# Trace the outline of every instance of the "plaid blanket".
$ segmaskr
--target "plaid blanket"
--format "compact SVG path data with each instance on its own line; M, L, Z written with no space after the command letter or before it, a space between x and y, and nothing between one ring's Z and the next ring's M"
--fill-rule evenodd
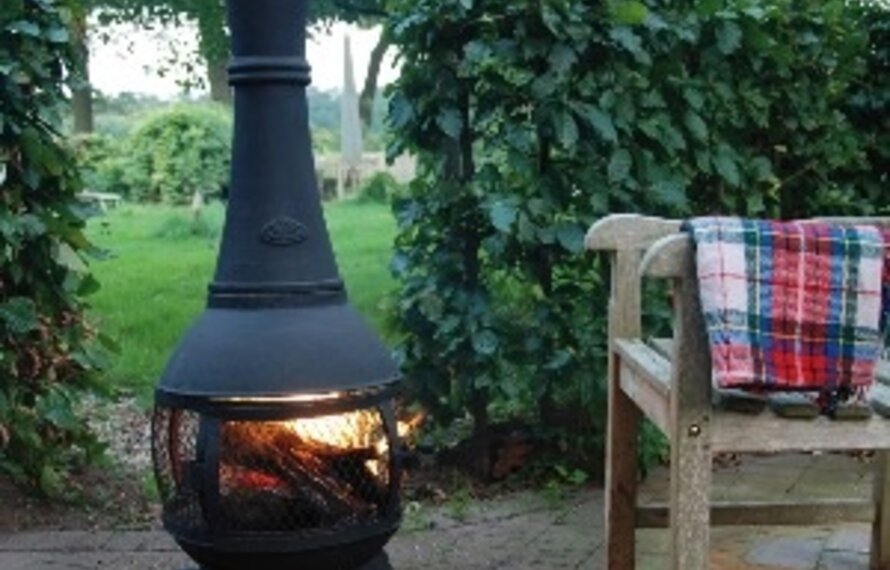
M884 229L883 234L885 249L884 271L883 286L883 308L880 327L885 336L885 346L888 339L887 336L890 335L890 229Z
M874 227L846 227L810 222L777 222L721 218L699 218L685 224L696 242L697 268L702 304L711 344L715 386L719 388L742 388L766 391L811 391L847 395L872 385L881 348L880 321L885 248L882 233ZM882 293L890 295L890 287Z

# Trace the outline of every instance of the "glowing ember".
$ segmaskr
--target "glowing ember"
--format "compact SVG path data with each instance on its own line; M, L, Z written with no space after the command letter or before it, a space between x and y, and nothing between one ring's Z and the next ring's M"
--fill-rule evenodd
M389 441L378 411L360 410L358 411L332 416L294 420L286 423L287 428L304 441L318 445L325 445L345 450L374 449L377 458L368 460L365 465L374 475L379 477L386 474L386 467L381 460L389 455ZM416 431L425 417L419 414L407 421L399 421L397 427L399 438L403 440Z

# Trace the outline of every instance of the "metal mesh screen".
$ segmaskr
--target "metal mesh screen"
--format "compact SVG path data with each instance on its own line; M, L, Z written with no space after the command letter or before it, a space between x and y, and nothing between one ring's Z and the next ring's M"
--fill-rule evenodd
M198 462L198 438L200 422L200 416L193 412L160 408L155 411L152 424L152 448L157 484L164 506L165 520L171 521L179 528L187 532L201 532L207 527L203 516L198 486L194 480L198 475L194 467Z
M387 458L387 440L379 414L372 412L355 412L347 414L279 423L228 422L223 425L220 461L220 494L223 525L230 530L244 531L257 530L289 531L332 530L372 521L387 508L389 496Z
M164 504L165 523L172 530L182 532L248 533L265 532L284 533L307 538L382 521L392 516L397 504L390 470L391 444L382 414L375 408L335 415L276 422L220 421L188 412L158 408L154 417L153 448L158 484Z

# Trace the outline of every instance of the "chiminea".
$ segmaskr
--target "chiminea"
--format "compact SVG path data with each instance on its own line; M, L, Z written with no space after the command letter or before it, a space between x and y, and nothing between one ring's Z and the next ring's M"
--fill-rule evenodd
M157 388L152 437L155 471L163 502L163 524L188 554L207 570L355 570L378 567L385 558L383 548L401 522L399 436L392 399L398 373L385 347L347 301L324 222L311 151L305 90L311 79L305 51L308 0L228 0L228 13L234 58L228 72L235 91L235 132L229 205L215 279L210 288L207 309L176 350Z

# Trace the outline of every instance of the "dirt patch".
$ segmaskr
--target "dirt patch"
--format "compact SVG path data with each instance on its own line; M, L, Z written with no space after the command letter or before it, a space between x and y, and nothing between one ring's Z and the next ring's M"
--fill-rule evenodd
M33 495L15 486L8 477L0 475L0 532L19 532L29 530L111 530L125 528L152 528L158 526L159 511L150 474L150 415L131 398L111 402L91 399L85 403L83 413L89 420L91 427L108 447L108 464L90 468L74 475L72 482L78 492L79 498L68 502L50 501Z
M158 508L143 491L140 483L126 477L111 474L100 469L92 469L88 472L75 477L75 483L83 488L83 496L76 501L65 503L49 501L29 494L17 487L7 477L0 477L0 532L18 532L32 530L92 530L149 529L157 526Z

